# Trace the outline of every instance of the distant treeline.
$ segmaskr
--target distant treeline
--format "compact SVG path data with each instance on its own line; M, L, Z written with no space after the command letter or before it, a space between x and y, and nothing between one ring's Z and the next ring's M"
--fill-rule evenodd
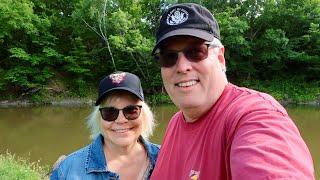
M185 1L155 0L56 0L52 1L34 0L0 0L0 94L8 95L0 98L18 97L22 94L43 95L44 90L67 91L80 96L86 96L87 89L94 88L102 76L116 70L133 72L141 77L146 93L154 94L163 91L159 67L153 59L151 52L155 42L155 32L161 13L171 4ZM188 2L194 2L206 6L215 16L220 26L222 41L226 50L227 72L229 80L240 85L250 85L261 89L268 88L281 89L285 92L301 88L315 87L315 94L319 93L320 79L320 0L197 0Z

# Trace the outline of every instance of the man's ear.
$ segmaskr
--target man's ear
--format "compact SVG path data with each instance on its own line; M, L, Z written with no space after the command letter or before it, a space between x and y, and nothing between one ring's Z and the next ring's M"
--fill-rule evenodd
M218 55L218 59L221 65L224 67L226 66L225 61L224 54L225 50L224 47L219 47Z

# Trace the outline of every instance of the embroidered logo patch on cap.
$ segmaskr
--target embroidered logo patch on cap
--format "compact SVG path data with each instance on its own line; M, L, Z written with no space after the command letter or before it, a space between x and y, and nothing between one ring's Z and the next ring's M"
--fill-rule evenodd
M109 75L109 77L112 81L112 83L117 83L117 84L121 83L124 79L126 75L126 73L124 72L120 73L117 73Z
M167 18L167 24L170 25L176 25L180 24L184 22L188 19L189 14L185 9L179 8L175 8L173 9L168 13Z
M192 3L180 3L169 7L168 9L164 11L163 15L161 17L159 27L156 34L156 44L152 51L152 55L155 55L155 52L159 49L160 45L168 39L175 36L191 36L202 39L209 42L213 41L215 38L220 40L220 36L219 27L217 22L212 13L206 8L198 4Z
M141 84L139 77L134 74L128 72L118 71L105 76L100 82L98 88L98 97L95 104L96 106L100 105L103 100L109 95L110 95L110 92L122 90L122 91L126 91L135 95L142 101L144 101L144 96Z

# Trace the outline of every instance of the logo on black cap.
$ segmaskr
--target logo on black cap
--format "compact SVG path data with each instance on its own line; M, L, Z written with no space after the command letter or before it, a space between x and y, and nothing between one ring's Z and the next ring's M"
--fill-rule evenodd
M124 72L120 73L116 73L109 75L109 77L112 81L112 83L116 83L117 84L121 83L124 79L126 75L126 73Z
M173 9L168 13L167 18L167 24L170 25L176 25L180 24L184 22L188 19L189 14L185 9L179 8L175 8Z
M156 38L156 44L152 51L153 55L160 46L161 43L170 38L174 36L191 36L202 39L209 42L213 41L215 38L220 39L219 27L217 22L212 13L206 8L200 5L193 3L180 3L182 4L177 4L170 7L163 14L160 20L160 25L157 31Z

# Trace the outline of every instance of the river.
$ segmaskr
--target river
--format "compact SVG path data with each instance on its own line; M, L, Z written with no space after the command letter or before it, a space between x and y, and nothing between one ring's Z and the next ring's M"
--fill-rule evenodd
M0 108L0 153L4 153L8 151L14 154L25 158L33 162L37 161L41 165L52 165L60 154L67 154L89 143L89 132L86 127L86 118L90 113L91 107L45 106L40 107L26 107ZM317 179L320 179L320 143L319 139L320 135L320 107L308 106L290 106L286 108L289 114L295 122L299 129L301 134L308 146L312 154L317 174ZM161 144L161 143L169 118L178 110L172 105L157 106L152 108L156 114L157 124L154 134L151 138L151 141Z

